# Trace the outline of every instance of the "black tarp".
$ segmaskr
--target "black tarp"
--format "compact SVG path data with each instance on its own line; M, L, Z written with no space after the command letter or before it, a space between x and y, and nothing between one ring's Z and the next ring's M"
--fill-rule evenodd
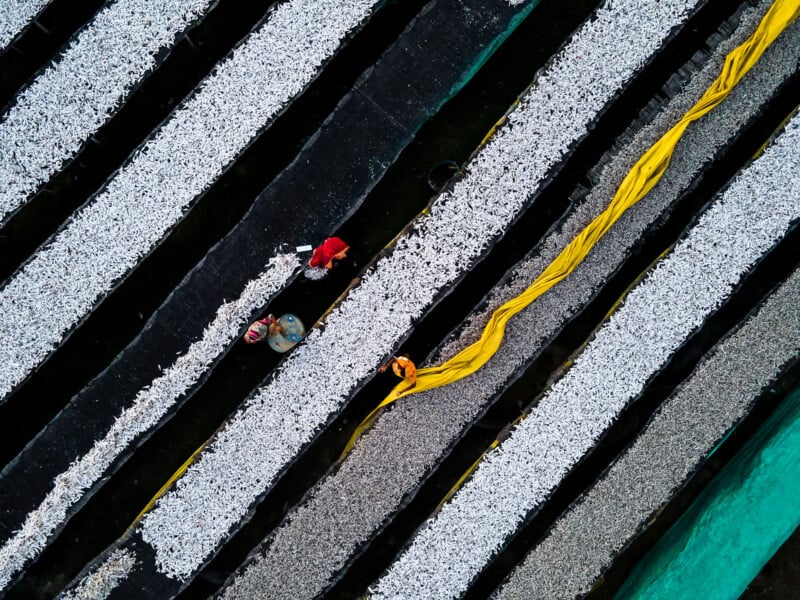
M496 47L534 6L533 0L513 8L501 0L495 0L468 7L455 0L436 0L428 5L373 68L368 69L291 164L258 196L248 214L186 277L148 321L142 333L51 422L0 475L0 526L14 532L51 489L53 480L103 436L120 412L131 405L137 393L154 379L196 340L224 301L237 297L248 281L258 276L281 243L291 250L297 245L318 242L332 233L352 214L410 141L419 127L465 84ZM135 447L129 447L128 453L118 458L105 475L115 472ZM186 394L175 403L164 421L177 411L191 394ZM68 518L76 512L80 504L69 511Z

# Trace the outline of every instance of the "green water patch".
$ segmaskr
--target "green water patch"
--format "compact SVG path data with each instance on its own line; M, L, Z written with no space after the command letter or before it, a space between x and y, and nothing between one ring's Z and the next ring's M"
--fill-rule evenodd
M640 561L615 597L619 599L702 598L709 600L738 598L775 552L800 524L800 412L800 386L786 399L649 552Z

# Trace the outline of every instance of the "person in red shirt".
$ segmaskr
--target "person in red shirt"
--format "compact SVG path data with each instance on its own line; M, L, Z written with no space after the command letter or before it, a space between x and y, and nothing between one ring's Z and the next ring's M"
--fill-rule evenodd
M308 263L311 268L324 268L328 270L333 269L333 260L341 260L345 258L350 247L348 244L338 237L329 237L321 245L314 249L312 256Z

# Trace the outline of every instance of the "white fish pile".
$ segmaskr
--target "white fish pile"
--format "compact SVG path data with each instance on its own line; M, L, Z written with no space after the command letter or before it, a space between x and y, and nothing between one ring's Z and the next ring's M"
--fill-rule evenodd
M65 592L59 596L59 600L104 600L130 572L137 562L133 553L124 549L118 549L111 554L97 569L85 576L73 590Z
M156 64L156 56L174 43L176 36L207 9L212 0L118 0L99 11L90 23L75 36L60 58L45 70L17 96L15 103L0 122L0 199L0 222L20 206L69 159L77 153L85 141L104 124L124 101L130 91Z
M294 254L278 256L270 260L268 268L257 278L249 282L240 297L222 305L199 339L169 367L147 387L139 392L131 406L122 412L102 439L98 440L86 455L76 458L67 471L56 477L53 488L38 507L28 514L22 527L6 540L0 550L0 591L4 588L15 574L44 549L50 536L67 518L69 510L81 501L86 491L98 481L115 459L131 445L139 436L153 428L181 396L193 386L236 337L251 315L281 288L301 263Z
M465 178L433 205L429 214L421 217L390 253L369 270L359 285L327 318L323 328L313 330L304 343L289 356L273 380L258 391L215 437L208 449L144 519L140 530L143 539L155 549L158 568L167 575L181 578L190 576L225 538L284 467L343 404L359 381L370 375L443 288L459 276L492 240L512 221L552 167L559 162L605 106L659 47L673 28L685 20L700 0L671 0L645 6L634 0L616 1L596 11L596 18L582 27L535 84L508 121L474 159ZM358 323L359 337L353 336L353 323ZM621 47L617 42L623 36L630 42Z
M11 0L0 3L0 50L2 50L32 21L43 11L50 2L50 0Z
M530 512L542 504L556 485L589 450L627 404L639 394L646 383L711 312L720 306L743 275L777 242L800 216L800 115L788 124L785 131L763 155L737 178L665 260L661 261L645 280L630 293L621 308L604 325L563 378L557 382L499 449L491 453L449 503L417 533L409 548L394 563L372 591L373 598L449 598L459 595Z
M0 294L0 399L33 370L93 306L160 241L163 235L180 220L191 202L206 190L290 99L301 91L339 47L342 39L368 17L378 0L292 0L278 5L266 23L251 34L200 86L197 90L89 203L77 212L63 230L46 243L8 282ZM36 335L29 334L36 326Z
M547 536L528 555L497 595L497 600L525 600L534 598L581 597L588 593L614 559L662 509L732 427L747 414L754 400L780 373L783 366L800 354L800 274L799 269L736 332L713 349L692 374L659 409L631 447L615 462L607 473L554 524Z

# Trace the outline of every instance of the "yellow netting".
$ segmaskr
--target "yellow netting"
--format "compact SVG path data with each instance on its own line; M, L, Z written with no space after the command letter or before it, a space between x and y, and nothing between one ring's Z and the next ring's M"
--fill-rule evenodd
M572 272L587 255L592 248L625 211L645 196L659 180L667 168L674 150L687 127L719 105L777 37L800 13L800 0L775 0L755 31L746 41L727 56L720 75L691 109L640 158L624 179L608 207L599 215L572 241L525 291L496 309L478 340L441 365L418 370L416 386L401 381L358 427L345 448L342 456L347 453L361 434L371 423L378 411L400 398L455 382L477 371L492 357L499 347L508 321Z

